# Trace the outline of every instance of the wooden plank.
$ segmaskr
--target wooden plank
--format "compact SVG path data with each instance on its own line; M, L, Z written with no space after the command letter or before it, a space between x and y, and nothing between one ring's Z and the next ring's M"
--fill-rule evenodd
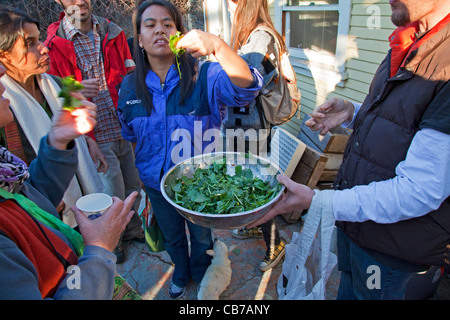
M314 143L304 131L300 129L299 134L298 132L297 138L303 142L309 147L319 152L321 152L320 148L315 144ZM306 114L305 117L307 116Z
M298 183L306 185L312 189L315 188L320 178L328 160L326 156L322 153L308 146L306 146L305 150L298 164L291 177L292 180ZM294 210L296 211L289 212L282 215L285 220L289 223L296 223L301 216L302 212L301 210Z
M367 94L369 91L370 84L364 83L356 79L348 79L347 86L350 89L352 89L365 95L367 95Z
M359 51L369 51L381 53L386 55L389 49L390 48L389 43L385 38L385 40L365 39L361 39L357 38L359 39L355 39L355 43Z
M351 29L350 34L358 38L365 39L371 39L383 41L387 41L390 35L392 34L393 30L391 29L369 29L366 27L363 28L361 27L352 26Z
M353 15L351 21L351 26L359 27L368 28L371 26L369 25L368 27L368 21L369 23L374 20L370 20L371 16L365 15ZM379 16L379 23L380 23L377 27L386 29L390 28L391 25L392 27L391 17L389 16ZM371 30L375 28L371 27Z
M353 69L366 71L367 72L371 74L375 74L379 66L379 63L374 62L376 63L367 62L356 59L352 59L348 61L347 62L347 66Z
M325 170L338 170L342 162L343 158L343 153L325 153L326 157L327 155L328 160L324 169Z
M354 79L367 85L368 86L369 86L373 79L373 74L368 74L370 73L359 71L361 70L351 69L347 68L349 76L349 79Z
M380 5L378 4L384 3L389 4L389 1L387 0L352 0L352 2L354 5L357 4L361 4L370 5L375 4Z
M316 187L317 189L322 190L328 190L333 189L333 182L319 182Z
M306 146L305 150L298 164L291 177L293 181L303 184L313 189L316 185L326 165L328 158L322 153L308 146Z
M367 7L371 4L354 4L352 10L351 15L369 15L367 11ZM377 6L379 6L381 11L382 15L386 16L390 16L391 12L392 12L390 7L389 3L385 4L378 4L377 2Z
M322 182L330 182L334 181L338 172L338 170L323 170L323 171L319 179L319 183Z
M376 63L380 64L385 57L386 56L386 52L380 52L365 50L358 50L358 54L356 58L353 59L355 59L371 63Z

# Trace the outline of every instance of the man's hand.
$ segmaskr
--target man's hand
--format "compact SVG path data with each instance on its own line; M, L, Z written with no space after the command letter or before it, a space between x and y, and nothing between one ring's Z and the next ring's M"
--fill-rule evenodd
M97 172L101 173L106 173L108 169L108 164L105 156L98 145L95 140L88 136L86 136L86 141L88 145L90 155L97 169Z
M347 121L350 122L353 118L354 111L355 109L352 103L346 100L339 98L331 98L322 105L315 108L311 115L311 119L305 120L305 125L309 127L314 131L320 130L320 135L325 135L329 131L334 128L342 124Z
M100 84L98 79L92 78L94 79L88 79L81 81L81 85L83 85L83 90L82 88L79 92L81 93L88 99L92 98L98 95L99 92L99 88Z
M278 175L277 180L286 187L286 191L280 198L274 206L262 217L248 226L249 228L253 227L258 226L268 221L278 215L297 210L302 210L309 209L312 199L315 194L313 190L306 186L295 182L284 175Z

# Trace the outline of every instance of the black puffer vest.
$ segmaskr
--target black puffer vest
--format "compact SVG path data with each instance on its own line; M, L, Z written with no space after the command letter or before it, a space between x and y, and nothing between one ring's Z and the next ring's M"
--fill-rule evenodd
M447 51L450 47L449 24L435 35L407 57L405 68L401 68L394 77L389 78L390 62L390 53L381 64L375 75L368 94L355 120L354 129L347 146L342 164L335 181L335 190L341 190L360 185L367 185L372 182L386 180L395 177L395 168L401 161L405 160L408 149L415 134L424 125L422 119L427 109L433 102L448 82L450 71L450 55ZM439 209L424 216L391 224L380 224L370 221L361 223L337 222L337 226L342 229L351 240L361 247L396 261L403 261L409 264L420 266L442 266L447 247L450 243L450 198L447 198Z

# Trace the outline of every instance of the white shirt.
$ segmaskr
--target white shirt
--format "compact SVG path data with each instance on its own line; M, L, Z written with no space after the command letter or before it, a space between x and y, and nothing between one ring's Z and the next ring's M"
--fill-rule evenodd
M359 186L335 192L333 199L333 212L336 220L342 221L361 222L369 220L379 223L392 223L421 216L439 208L443 201L450 196L450 135L431 129L422 129L415 134L404 161L400 162L396 168L396 176L391 179ZM361 105L355 103L355 115ZM353 120L348 126L353 127Z

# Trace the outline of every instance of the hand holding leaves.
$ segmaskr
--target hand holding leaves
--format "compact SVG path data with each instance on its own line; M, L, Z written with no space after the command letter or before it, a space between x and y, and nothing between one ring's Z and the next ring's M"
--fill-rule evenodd
M178 59L180 58L178 57L185 53L185 49L181 48L179 50L176 46L178 42L183 36L180 31L177 31L175 34L170 36L169 42L169 46L172 52L175 54L177 65L178 71L181 79L181 77L180 64Z
M82 84L76 80L75 80L73 76L67 76L69 77L64 77L62 80L62 85L61 90L58 96L64 98L63 107L63 109L70 111L72 111L81 106L81 101L69 94L72 92L76 92L84 88Z

